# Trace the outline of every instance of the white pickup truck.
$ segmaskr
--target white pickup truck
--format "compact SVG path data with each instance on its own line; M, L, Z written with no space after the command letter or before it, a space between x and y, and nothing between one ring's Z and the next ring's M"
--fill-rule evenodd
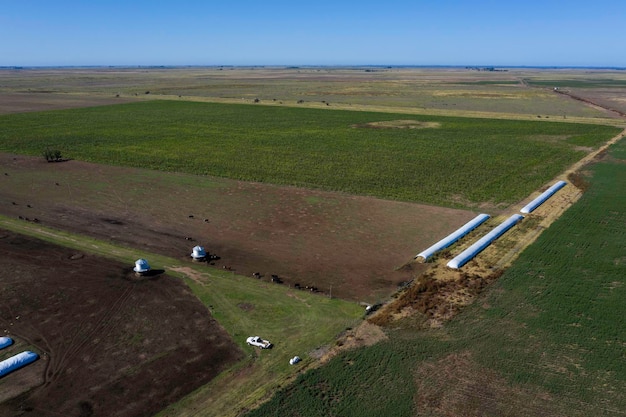
M258 347L262 349L267 349L272 347L272 344L267 340L262 339L258 336L251 336L253 337L248 337L246 341L248 345L254 346Z

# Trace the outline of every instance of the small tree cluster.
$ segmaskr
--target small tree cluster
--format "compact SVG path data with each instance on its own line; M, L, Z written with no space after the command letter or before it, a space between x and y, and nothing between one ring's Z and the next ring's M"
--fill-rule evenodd
M62 154L60 150L56 149L45 148L47 149L43 151L43 155L47 162L58 162L62 160Z

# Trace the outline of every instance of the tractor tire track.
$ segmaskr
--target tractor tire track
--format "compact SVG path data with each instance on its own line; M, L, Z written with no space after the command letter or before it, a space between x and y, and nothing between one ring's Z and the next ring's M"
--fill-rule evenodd
M88 319L81 321L77 326L77 331L68 344L69 348L65 350L59 359L55 360L53 355L51 355L51 365L45 375L45 385L49 384L58 378L71 360L80 352L86 344L92 341L94 336L105 332L121 319L115 319L115 314L121 311L123 307L132 296L134 285L129 285L124 290L120 296L107 308L101 318L95 324L92 328L86 331L81 330Z

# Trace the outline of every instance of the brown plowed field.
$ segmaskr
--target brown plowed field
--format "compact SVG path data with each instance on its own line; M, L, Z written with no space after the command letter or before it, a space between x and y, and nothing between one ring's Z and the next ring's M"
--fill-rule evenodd
M332 292L333 296L359 301L375 302L388 297L401 283L411 279L426 266L414 264L414 269L400 268L418 253L475 216L472 212L289 187L282 187L197 176L104 166L75 161L46 163L44 159L0 154L0 214L113 242L137 248L137 257L148 257L151 252L188 260L194 245L201 244L207 251L220 257L212 267L225 268L247 277L258 271L265 280L277 274L286 284L316 287L322 292Z
M208 382L227 366L242 357L242 352L183 282L157 271L150 277L137 278L129 266L57 246L0 229L0 331L15 339L15 345L0 352L2 358L30 348L41 355L37 362L0 379L0 415L53 416L151 416L169 404Z

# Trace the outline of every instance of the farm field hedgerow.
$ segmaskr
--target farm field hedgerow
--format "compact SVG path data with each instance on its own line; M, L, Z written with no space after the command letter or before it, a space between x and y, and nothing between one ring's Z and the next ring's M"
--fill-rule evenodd
M22 154L40 155L45 148L59 149L66 157L94 162L216 176L237 179L342 191L355 194L457 207L474 207L483 202L499 205L507 205L519 201L586 153L580 147L594 148L619 132L615 127L576 124L423 116L270 106L157 101L57 111L0 116L0 151ZM410 119L414 128L382 127L368 123Z

